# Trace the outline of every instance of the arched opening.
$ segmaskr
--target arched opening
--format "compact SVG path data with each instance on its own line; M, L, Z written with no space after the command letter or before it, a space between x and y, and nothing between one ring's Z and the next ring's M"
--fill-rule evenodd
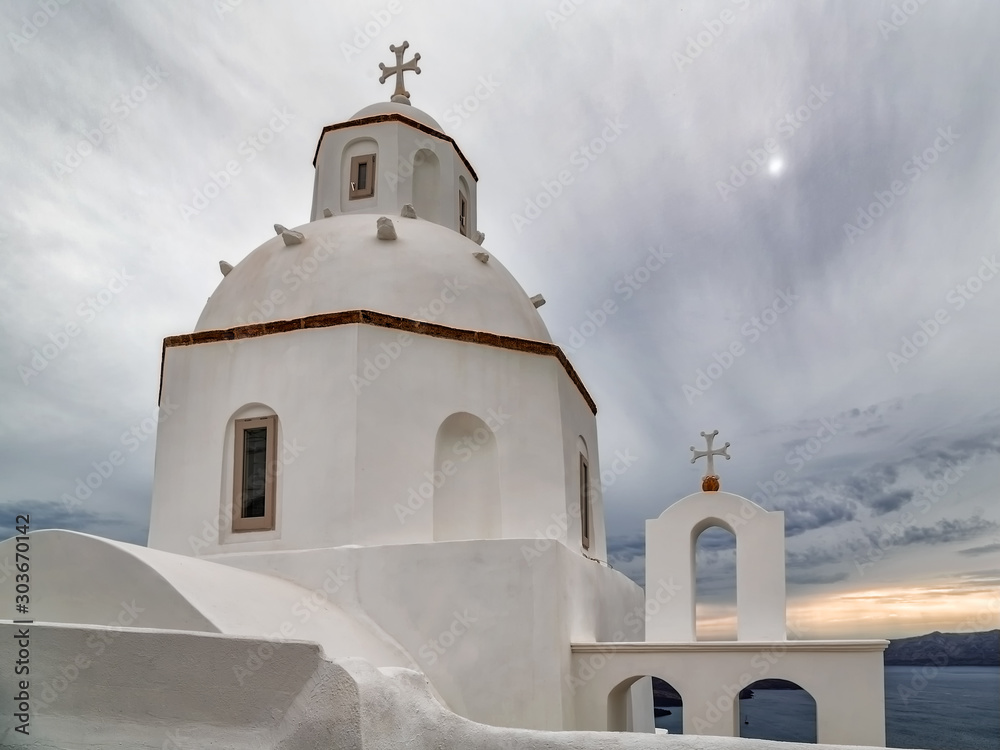
M658 729L663 730L670 734L683 734L683 701L680 693L668 682L655 676L633 676L621 682L608 694L608 731L652 732Z
M413 159L413 175L412 202L418 217L436 223L441 223L440 210L442 201L440 195L440 165L438 157L434 152L427 149L421 149L415 152Z
M436 437L433 481L434 485L433 510L434 541L501 538L501 524L498 455L495 436L485 422L472 414L461 412L450 415L441 425Z
M577 447L578 503L575 508L571 508L571 517L579 518L581 546L585 550L589 550L594 536L593 507L593 493L594 489L591 480L591 474L589 452L582 436L577 437Z
M345 145L341 156L340 183L340 211L345 212L371 208L376 199L378 176L380 169L378 142L370 137L362 137L351 141Z
M702 530L696 530L697 537L693 547L695 578L695 633L697 641L737 640L737 593L736 536L729 530L710 522Z
M796 683L782 679L762 679L750 684L740 692L738 723L738 737L795 742L817 743L816 703L812 695Z
M655 727L659 729L665 729L671 734L683 734L683 702L679 692L667 682L656 677L652 677L653 709Z

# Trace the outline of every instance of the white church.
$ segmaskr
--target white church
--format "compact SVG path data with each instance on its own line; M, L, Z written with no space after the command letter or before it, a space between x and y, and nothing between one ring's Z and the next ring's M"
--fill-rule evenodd
M0 582L1 747L354 749L742 747L738 694L759 679L789 679L814 697L818 743L885 746L882 652L888 642L790 640L785 624L784 517L720 489L712 459L729 455L707 438L703 490L674 502L646 526L646 590L608 566L595 403L579 374L551 337L537 309L545 300L529 296L485 245L477 220L477 171L436 119L411 105L402 75L420 70L403 42L381 80L396 75L392 101L371 105L322 130L315 154L315 183L309 223L283 227L234 266L221 262L223 277L191 331L164 340L150 528L147 548L64 530L40 530L0 543L0 559L15 558L18 544L30 545L30 608L16 612L17 577ZM700 533L715 525L737 536L738 637L727 642L696 639L694 545ZM651 675L667 680L683 699L683 729L684 739L655 730ZM24 649L30 650L30 674L10 673Z

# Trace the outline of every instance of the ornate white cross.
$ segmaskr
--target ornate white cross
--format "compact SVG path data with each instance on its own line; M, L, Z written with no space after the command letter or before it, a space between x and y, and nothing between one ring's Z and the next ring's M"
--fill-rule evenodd
M417 64L421 56L418 52L413 59L405 63L403 61L404 54L409 45L408 41L404 41L401 46L390 45L389 49L396 55L396 65L387 68L382 62L378 65L383 72L379 80L380 84L385 82L389 76L397 75L394 93L391 97L391 101L399 103L409 104L409 93L404 89L403 75L404 71L411 70L417 74L421 72Z
M710 433L702 432L700 433L702 437L706 438L707 448L705 451L698 451L692 445L690 449L694 454L690 463L694 463L698 458L707 457L706 477L715 477L714 466L714 456L723 456L728 460L731 458L727 452L730 443L726 442L722 449L713 450L713 442L715 437L720 433L717 429Z

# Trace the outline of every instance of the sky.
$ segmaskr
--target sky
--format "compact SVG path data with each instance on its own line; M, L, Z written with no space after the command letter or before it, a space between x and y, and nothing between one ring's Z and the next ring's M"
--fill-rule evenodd
M996 323L1000 309L1000 99L996 95L1000 6L991 0L656 2L296 2L221 0L199 3L15 0L0 7L0 285L0 534L12 534L16 513L31 512L33 528L64 527L144 545L148 528L161 339L190 330L219 280L219 259L235 264L273 234L272 223L295 226L309 221L315 144L323 127L390 96L377 64L394 62L388 47L408 39L423 72L406 80L413 103L441 122L476 168L483 245L512 271L529 295L543 293L542 317L597 401L610 564L642 583L645 521L699 488L704 466L690 464L690 446L704 447L700 432L718 429L733 458L717 462L723 488L785 513L789 624L796 637L900 637L928 632L984 630L1000 626L1000 354ZM735 574L733 536L711 529L698 540L700 634L720 638L732 630ZM79 506L60 500L118 449L126 457ZM635 457L623 474L610 469L617 451ZM207 202L195 199L212 180L223 186ZM239 174L217 176L235 158ZM265 145L253 136L273 127Z

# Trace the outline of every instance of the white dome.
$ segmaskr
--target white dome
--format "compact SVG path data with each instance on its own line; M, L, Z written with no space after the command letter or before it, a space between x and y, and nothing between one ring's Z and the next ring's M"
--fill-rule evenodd
M354 120L368 117L394 113L402 115L443 133L444 131L441 125L432 117L418 108L409 105L392 102L380 102L375 104L367 106L351 116L350 120Z
M534 305L511 274L492 256L485 265L472 255L482 248L453 230L425 220L391 217L399 238L393 241L376 239L376 214L350 214L321 219L295 229L306 236L301 244L286 246L280 235L267 240L231 270L208 301L196 326L198 331L230 328L251 323L297 318L329 312L363 309L455 327L548 342L552 340Z

